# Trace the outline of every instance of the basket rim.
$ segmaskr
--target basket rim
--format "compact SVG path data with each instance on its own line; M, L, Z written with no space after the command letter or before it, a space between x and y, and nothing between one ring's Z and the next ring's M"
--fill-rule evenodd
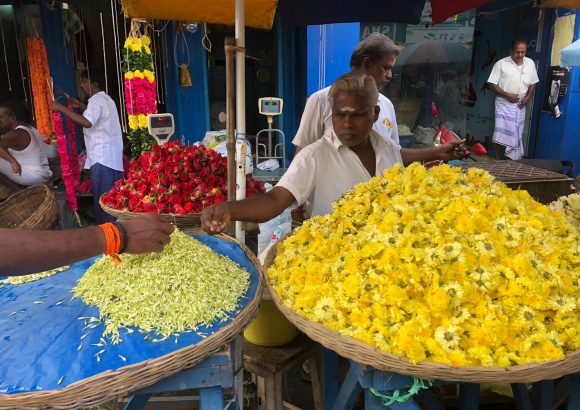
M286 318L309 337L346 358L382 371L391 372L426 379L433 379L460 382L481 383L533 383L543 380L554 379L580 371L580 351L570 352L562 359L518 365L506 368L497 366L492 367L476 366L453 366L427 360L414 364L402 357L383 351L378 348L349 336L343 335L322 324L314 322L284 305L268 278L267 269L274 260L277 253L277 247L289 234L281 237L276 246L272 246L265 258L263 266L264 281L269 292L276 305Z
M135 216L150 213L148 212L135 212L127 210L121 210L113 208L103 203L102 199L105 194L103 194L99 199L99 204L105 212L117 217L124 216ZM201 212L196 213L179 214L167 213L159 213L157 214L167 216L177 220L180 219L188 220L193 219L197 219L201 216Z
M45 391L8 394L0 394L0 409L32 409L53 407L58 408L75 408L96 406L121 395L125 395L154 384L187 368L194 366L211 354L220 350L223 345L232 341L246 328L257 313L263 288L263 279L262 267L259 261L245 245L226 235L220 234L215 236L223 240L234 243L240 247L254 266L258 273L258 282L255 296L246 307L238 313L231 323L198 343L154 359L150 359L114 370L109 370L71 384L62 389ZM188 233L208 235L204 231L197 229L190 229ZM169 369L163 372L164 367Z

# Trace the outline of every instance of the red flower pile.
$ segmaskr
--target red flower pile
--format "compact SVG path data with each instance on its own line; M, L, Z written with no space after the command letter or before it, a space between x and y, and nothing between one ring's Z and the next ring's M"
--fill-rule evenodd
M154 145L151 150L144 153L132 163L126 179L118 181L110 192L102 197L102 203L115 209L134 212L152 212L178 214L197 213L206 207L227 200L227 159L218 153L203 146L183 146L178 142L172 142L162 146ZM247 174L246 196L264 191L263 185Z

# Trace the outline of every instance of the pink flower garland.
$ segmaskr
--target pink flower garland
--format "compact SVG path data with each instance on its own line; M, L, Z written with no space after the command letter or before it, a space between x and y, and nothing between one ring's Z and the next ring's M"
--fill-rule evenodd
M67 117L67 125L68 143L73 184L76 188L80 183L80 170L78 158L78 153L76 137L76 131L77 127L75 123L71 119ZM74 107L72 105L68 105L70 110L74 111Z
M75 185L75 173L68 150L67 143L67 138L65 131L61 113L53 110L52 115L54 129L57 139L57 149L61 162L61 167L62 177L65 184L66 192L66 199L71 210L76 213L78 209L78 203L75 191L76 186L78 182ZM74 144L75 146L74 155L76 158L76 140ZM77 164L77 171L78 169L78 160L74 159ZM74 135L68 140L73 140ZM69 135L70 133L70 123L69 125Z
M157 112L156 99L156 81L151 82L145 78L133 77L135 78L129 79L125 78L124 82L126 93L126 98L125 102L128 115L150 114Z

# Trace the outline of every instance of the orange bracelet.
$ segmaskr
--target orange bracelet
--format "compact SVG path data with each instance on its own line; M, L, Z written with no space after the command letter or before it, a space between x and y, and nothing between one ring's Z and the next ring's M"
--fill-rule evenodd
M103 232L105 239L106 247L105 251L105 255L117 255L121 248L121 237L120 233L118 229L114 224L110 223L100 224L99 226Z

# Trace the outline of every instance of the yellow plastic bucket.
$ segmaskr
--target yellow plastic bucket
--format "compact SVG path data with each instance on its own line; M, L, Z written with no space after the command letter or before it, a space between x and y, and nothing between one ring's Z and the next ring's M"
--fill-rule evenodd
M260 307L257 315L244 332L245 339L254 344L268 347L284 345L292 341L299 333L297 328L290 322L285 317L278 309L266 290L263 295Z

